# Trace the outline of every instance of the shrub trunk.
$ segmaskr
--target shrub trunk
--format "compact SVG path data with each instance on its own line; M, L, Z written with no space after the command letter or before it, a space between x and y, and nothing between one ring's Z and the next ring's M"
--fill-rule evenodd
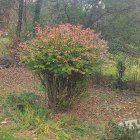
M84 88L83 84L84 78L84 76L78 73L74 73L71 75L66 77L64 76L59 76L55 74L51 73L49 73L48 75L47 73L46 80L47 86L48 102L49 108L53 109L55 111L63 111L69 108L74 100L75 100L78 95L80 95L80 94Z

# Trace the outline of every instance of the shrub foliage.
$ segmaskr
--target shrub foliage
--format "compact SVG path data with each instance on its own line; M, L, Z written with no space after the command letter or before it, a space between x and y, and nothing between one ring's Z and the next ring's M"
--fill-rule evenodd
M21 44L22 52L22 60L33 70L37 72L42 82L46 86L47 84L47 90L49 101L49 107L54 108L61 106L66 107L70 105L72 101L74 96L79 94L79 90L77 88L77 83L79 86L79 81L81 82L86 76L93 73L95 69L105 57L106 51L106 43L104 40L100 39L100 35L96 33L92 30L88 28L86 30L79 25L63 24L56 26L47 26L43 28L38 25L36 27L36 37L31 40Z

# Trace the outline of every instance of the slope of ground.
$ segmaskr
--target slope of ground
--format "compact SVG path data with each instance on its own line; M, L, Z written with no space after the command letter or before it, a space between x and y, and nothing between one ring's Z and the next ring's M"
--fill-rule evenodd
M136 96L124 94L116 91L110 91L106 89L94 87L93 89L93 93L91 93L90 97L87 97L87 99L82 100L78 105L74 106L74 109L72 111L75 115L84 120L87 121L87 120L92 123L99 122L103 123L104 122L106 123L111 120L119 122L120 121L122 121L136 118L140 118L140 96Z
M111 119L119 121L123 119L140 118L140 96L131 96L126 94L118 93L115 91L111 91L107 89L101 88L94 86L92 92L89 97L83 100L77 105L75 105L71 112L72 113L76 115L82 119L92 121L90 122L99 121L107 121ZM19 92L26 91L35 91L36 89L37 81L35 77L25 68L9 68L11 69L6 69L0 70L0 95L7 93Z
M112 91L108 89L101 88L101 87L94 86L90 95L81 100L78 104L74 105L71 111L67 112L69 113L76 116L81 120L82 120L89 123L98 124L102 124L102 126L106 126L107 122L111 120L118 122L125 120L131 119L135 119L140 118L140 96L129 95L121 93L116 91ZM20 92L20 93L24 91L33 92L38 90L37 88L38 82L36 78L25 68L8 68L10 69L6 69L0 70L0 97L5 96L8 94L14 94ZM0 108L0 114L2 117L1 113L2 113L1 106ZM0 121L0 127L4 127L3 126ZM0 117L1 118L0 120L5 120Z

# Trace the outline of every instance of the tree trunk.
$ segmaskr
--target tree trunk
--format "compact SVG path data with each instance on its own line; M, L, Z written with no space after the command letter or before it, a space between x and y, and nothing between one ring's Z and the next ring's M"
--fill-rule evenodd
M19 40L21 36L22 25L23 15L23 14L24 0L19 0L19 6L18 19L17 27L16 34L16 39Z
M74 0L71 2L72 8L72 13L71 17L72 17L71 21L73 24L77 24L78 20L77 22L78 18L77 12L78 6L78 0Z
M47 75L47 86L48 100L48 104L49 108L56 112L59 111L64 111L70 108L75 98L76 99L86 88L84 83L82 86L83 80L85 80L85 76L84 78L81 74L78 73L75 73L70 76L67 77L61 76L56 75L52 73L51 73Z
M35 35L35 23L38 22L39 24L40 18L40 14L41 10L42 0L37 0L36 2L35 9L35 13L33 23L33 35Z
M27 0L25 0L24 7L24 12L23 17L24 27L25 33L27 30Z

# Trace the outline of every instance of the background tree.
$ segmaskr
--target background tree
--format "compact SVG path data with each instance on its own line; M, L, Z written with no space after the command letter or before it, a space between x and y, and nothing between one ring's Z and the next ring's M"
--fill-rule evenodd
M131 1L133 0L117 0L119 1L111 0L61 0L63 1L56 0L52 0L54 1L47 0L49 1L44 1L41 14L41 23L42 25L49 24L70 23L75 24L81 24L86 27L94 28L98 31L102 33L102 37L108 41L109 43L109 49L111 53L116 53L116 51L120 52L118 51L124 52L133 56L139 56L139 49L140 25L139 23L140 17L139 18L140 13L140 2L137 0Z
M19 4L18 15L18 20L16 34L16 38L17 40L20 39L21 35L22 28L23 20L23 14L24 4L24 0L19 0Z
M106 10L107 12L108 10L109 15L102 18L97 29L102 32L102 34L103 38L107 40L109 43L109 48L110 52L115 53L123 52L129 55L136 56L140 56L140 48L139 46L140 42L139 37L140 39L140 2L136 0L132 1L133 0L126 0L124 1L120 0L116 1L110 0L105 0Z
M0 30L4 30L8 28L9 26L9 24L11 24L15 23L16 20L13 19L16 19L16 14L17 0L0 0Z
M35 34L35 24L38 23L39 23L40 19L40 14L41 10L42 0L37 0L35 6L35 12L33 22L33 34Z

